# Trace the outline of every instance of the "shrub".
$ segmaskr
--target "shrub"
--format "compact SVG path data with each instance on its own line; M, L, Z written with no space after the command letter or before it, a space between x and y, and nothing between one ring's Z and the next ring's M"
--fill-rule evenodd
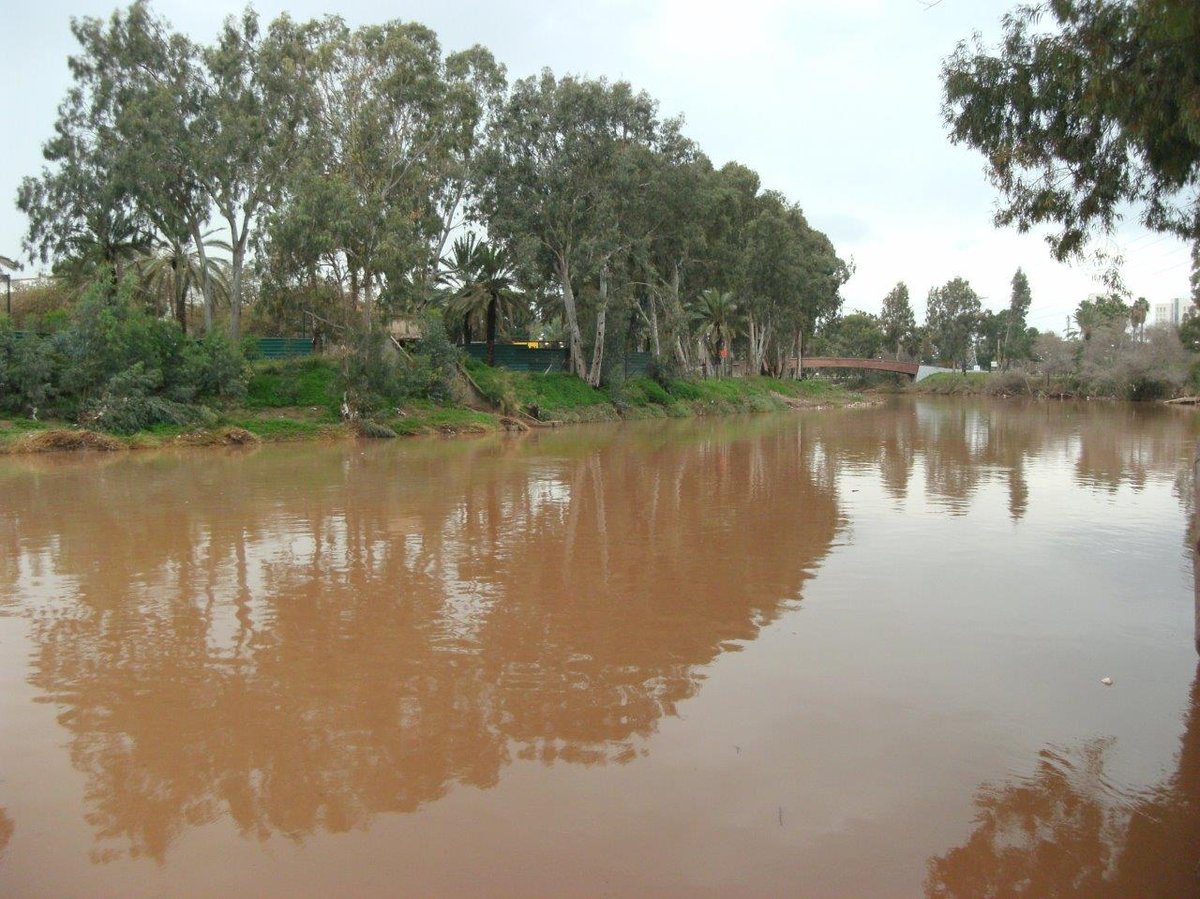
M138 362L112 377L98 396L84 403L79 416L81 422L119 433L130 433L159 424L213 426L216 422L216 415L203 406L188 406L153 394L161 383L161 373L156 370L147 370L142 362Z
M359 334L354 340L352 351L342 359L337 387L346 404L355 416L369 414L382 409L399 399L404 393L404 386L394 354L385 350L386 337L380 330L370 330Z
M236 346L223 334L212 334L202 341L189 344L182 368L182 381L193 388L195 395L231 399L241 399L246 395L247 383L246 364L240 348Z
M423 336L418 345L416 356L426 359L428 367L428 380L423 394L436 402L445 403L455 401L457 394L456 380L461 352L452 344L447 333L442 316L435 312L430 312L423 317Z

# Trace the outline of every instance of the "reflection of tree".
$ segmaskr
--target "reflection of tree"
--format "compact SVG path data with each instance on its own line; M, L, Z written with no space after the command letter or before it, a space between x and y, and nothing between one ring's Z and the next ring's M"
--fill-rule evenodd
M72 463L0 472L13 503L0 516L0 585L30 617L34 646L31 681L60 712L74 765L86 774L88 819L97 833L99 859L125 853L162 859L179 833L226 815L256 838L361 828L375 813L413 810L458 784L492 786L511 755L586 763L621 763L637 756L638 742L702 682L702 669L734 641L750 639L791 600L830 545L838 517L832 490L813 481L806 453L787 421L693 425L679 441L649 432L638 440L584 432L368 452L350 447L282 449L248 455L130 458L98 470ZM49 578L59 595L46 597L37 583Z
M1042 752L1033 778L999 788L985 787L977 795L977 825L966 844L930 861L925 888L929 896L1008 896L1012 895L1102 897L1151 896L1176 897L1200 895L1200 674L1198 670L1176 774L1148 794L1134 799L1120 798L1104 780L1105 755L1112 741L1095 740L1076 753Z
M924 399L855 412L853 422L834 416L812 422L808 437L819 445L832 484L840 470L877 466L884 489L895 499L904 499L915 467L923 470L926 497L955 513L966 513L979 486L995 478L1006 486L1010 518L1019 522L1027 512L1031 493L1027 470L1030 460L1065 452L1070 456L1079 485L1113 491L1126 484L1140 490L1152 474L1174 477L1187 467L1193 433L1189 419L1176 410L1111 403L1066 403L1012 400L986 402Z
M0 807L0 860L2 860L5 851L15 829L15 824L4 808Z

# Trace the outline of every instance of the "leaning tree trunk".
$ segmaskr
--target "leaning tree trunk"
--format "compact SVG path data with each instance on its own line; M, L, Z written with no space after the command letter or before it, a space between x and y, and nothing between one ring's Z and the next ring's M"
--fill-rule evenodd
M191 221L190 226L193 241L196 244L201 274L201 288L204 304L204 331L206 336L211 334L214 326L215 302L206 251L198 221Z

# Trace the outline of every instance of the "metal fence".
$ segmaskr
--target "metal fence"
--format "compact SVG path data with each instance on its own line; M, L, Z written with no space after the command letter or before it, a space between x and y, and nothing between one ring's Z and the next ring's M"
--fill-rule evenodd
M533 347L523 344L503 344L497 343L494 348L495 366L509 370L540 373L566 371L567 350L560 347ZM653 355L647 352L633 352L627 354L623 361L624 374L628 377L646 375ZM469 355L480 361L486 360L486 342L469 343L465 348Z

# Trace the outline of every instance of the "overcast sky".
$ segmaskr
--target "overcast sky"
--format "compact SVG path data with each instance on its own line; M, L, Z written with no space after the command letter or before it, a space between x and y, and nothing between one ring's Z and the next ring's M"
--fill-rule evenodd
M628 80L658 99L663 115L683 114L688 131L717 165L734 159L759 171L764 186L780 190L802 205L812 225L828 233L843 258L854 261L856 272L844 289L845 309L877 312L887 291L899 280L907 282L919 320L929 288L961 275L969 280L992 310L1007 306L1012 274L1019 265L1030 277L1033 294L1030 324L1059 331L1078 301L1098 289L1091 267L1055 264L1040 237L995 229L990 222L998 198L984 176L982 156L949 144L940 114L940 63L959 41L977 30L994 41L1001 17L1017 0L948 0L928 9L918 0L736 0L593 0L587 4L509 0L376 3L299 0L291 3L260 2L254 5L266 19L286 10L297 19L337 12L353 25L396 18L420 21L437 31L447 51L484 43L516 78L550 67L553 71ZM7 78L0 91L5 137L0 162L0 255L18 255L26 221L13 204L20 179L41 169L41 151L69 82L66 57L76 49L68 28L70 16L107 16L116 5L92 0L13 3L5 15ZM1187 294L1188 252L1178 240L1148 233L1130 221L1109 247L1125 254L1125 279L1133 294L1157 302ZM158 0L155 11L197 40L209 41L225 16L242 8L238 3Z

